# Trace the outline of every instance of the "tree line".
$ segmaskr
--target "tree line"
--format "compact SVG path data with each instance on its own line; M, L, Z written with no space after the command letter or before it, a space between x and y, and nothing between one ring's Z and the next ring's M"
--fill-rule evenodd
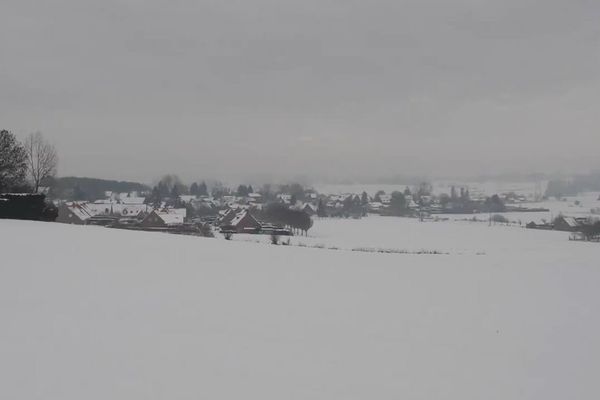
M300 231L306 234L313 224L313 220L306 212L289 208L285 205L280 203L270 203L257 216L264 221L285 226L294 230Z

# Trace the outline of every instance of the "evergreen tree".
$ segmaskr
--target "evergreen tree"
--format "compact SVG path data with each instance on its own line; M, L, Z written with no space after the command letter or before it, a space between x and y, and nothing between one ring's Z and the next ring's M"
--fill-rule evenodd
M455 200L457 197L456 189L455 186L452 186L451 189L451 194L450 196L452 200Z
M345 198L343 202L343 209L347 211L351 210L352 209L354 204L353 197L354 196L349 196Z
M0 192L14 190L18 187L25 186L25 182L27 170L27 155L22 145L18 142L13 134L5 129L0 132Z
M190 194L196 196L200 195L199 194L199 187L197 183L195 182L191 184L190 189Z
M208 191L206 183L203 181L198 187L198 195L203 196L208 196Z
M247 196L248 192L248 187L247 187L244 185L240 184L238 187L237 191L237 195L242 197Z
M439 196L439 201L440 205L445 206L451 201L451 197L448 194L444 193Z
M161 199L165 197L169 196L169 189L165 183L161 181L158 184L157 188L159 195Z
M394 210L394 212L399 213L403 212L406 208L406 200L402 192L395 191L391 194L390 207L390 208Z
M155 186L152 190L151 194L146 198L145 203L145 204L149 204L153 206L155 208L159 208L162 202L162 198L161 197L160 192L157 186Z
M431 195L433 189L431 184L427 182L422 182L419 186L417 193L417 195L420 199L423 196L427 196Z
M172 202L174 202L174 203L178 201L180 196L180 190L178 185L174 185L171 190L171 192L170 194Z
M363 205L367 205L369 201L369 199L368 194L364 191L363 190L361 197L361 204Z

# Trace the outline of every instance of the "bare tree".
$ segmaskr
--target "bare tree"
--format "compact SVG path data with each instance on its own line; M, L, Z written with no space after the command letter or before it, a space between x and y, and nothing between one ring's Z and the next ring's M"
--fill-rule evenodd
M40 132L29 134L25 142L25 150L27 154L28 173L33 185L34 192L37 192L43 179L53 176L56 172L58 160L54 146L45 140Z

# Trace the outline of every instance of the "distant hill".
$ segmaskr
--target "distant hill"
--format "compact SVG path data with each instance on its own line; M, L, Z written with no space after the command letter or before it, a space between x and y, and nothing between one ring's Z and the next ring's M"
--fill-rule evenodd
M94 200L100 198L104 198L105 191L122 192L133 192L131 191L145 192L152 189L143 183L134 182L120 181L81 177L61 177L59 178L52 178L45 181L42 186L50 187L49 197L72 200Z
M547 197L575 196L582 192L591 191L600 191L600 173L590 173L592 174L578 175L568 180L553 180L549 181L545 195Z

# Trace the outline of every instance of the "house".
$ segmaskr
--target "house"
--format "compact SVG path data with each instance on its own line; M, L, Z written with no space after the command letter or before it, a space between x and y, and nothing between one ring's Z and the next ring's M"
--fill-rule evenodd
M407 208L414 210L418 209L419 207L419 206L413 199L411 195L410 198L407 203Z
M558 216L554 221L554 230L565 231L573 232L578 230L581 226L581 223L576 219L572 217Z
M305 212L309 215L312 216L317 214L317 206L311 203L305 203L300 209L300 210Z
M380 194L379 196L380 202L384 205L388 205L391 203L392 195L390 194Z
M193 195L180 195L179 197L182 202L186 204L190 204L197 199L197 196Z
M550 230L554 229L554 226L552 224L548 223L541 223L539 224L533 221L530 222L526 224L526 226L527 229L535 229L546 230Z
M234 215L230 220L224 223L221 223L221 231L224 232L249 233L255 233L259 232L261 228L261 224L246 210L241 210Z
M119 217L132 218L143 219L153 209L151 206L143 204L110 204L109 208L105 208L104 211L97 213L98 214L114 216Z
M177 226L183 224L186 216L186 209L156 209L149 213L143 220L140 224L140 227L147 228L164 228Z
M286 204L290 204L292 199L292 195L291 194L281 193L282 194L277 194L276 198L282 203Z
M108 215L96 215L89 218L86 222L86 224L90 225L109 226L113 225L119 222L119 218L118 216Z
M234 208L230 208L226 210L221 210L219 213L218 225L221 226L227 225L234 219L237 214L237 213L241 211L242 210Z
M232 207L240 203L240 199L236 196L232 195L223 195L221 199L221 205L225 206Z
M88 203L82 202L75 202L71 203L63 203L58 206L58 215L55 221L56 222L81 225L86 224L89 219L95 215L94 211L89 207Z
M262 204L262 195L259 193L249 193L247 196L247 197L246 201L248 205L259 205L261 202Z
M381 211L384 207L382 203L380 202L374 201L372 201L368 203L368 209L370 212L377 213L381 212Z
M130 205L143 205L145 202L145 197L130 197L132 196L128 197L120 198L120 202L123 204Z

